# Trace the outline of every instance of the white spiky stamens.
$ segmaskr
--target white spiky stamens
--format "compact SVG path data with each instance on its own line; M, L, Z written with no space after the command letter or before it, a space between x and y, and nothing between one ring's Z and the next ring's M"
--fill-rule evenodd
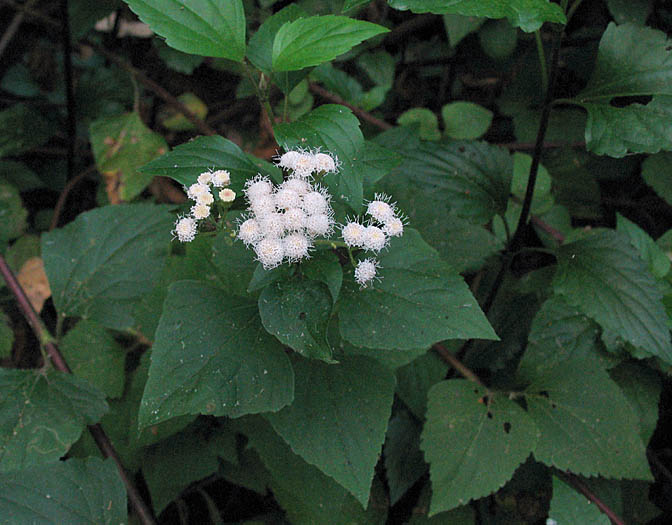
M293 190L289 189L279 189L275 195L275 204L277 208L281 210L286 209L293 208L297 208L301 205L302 201L300 195Z
M305 228L306 222L306 214L302 209L298 208L289 208L284 214L285 227L289 231L297 231L301 230Z
M387 245L388 239L383 230L376 226L370 225L365 228L363 243L365 249L377 252L384 248Z
M395 217L395 210L394 205L390 205L388 202L389 198L383 194L375 194L375 200L369 202L368 204L366 213L379 222L385 224Z
M191 207L191 214L194 219L199 220L207 218L210 214L210 206L206 204L202 203L198 203Z
M333 227L333 221L328 214L314 214L307 217L305 222L305 226L307 234L312 237L322 236L323 237L327 237L331 234Z
M232 190L228 188L224 188L226 189L221 190L218 195L221 201L225 202L226 203L232 202L234 201L236 197L236 193Z
M212 173L210 172L204 172L199 175L197 180L198 184L205 185L209 185L212 181Z
M270 180L266 177L259 175L247 181L244 192L248 200L251 202L262 196L269 196L273 190L273 186Z
M306 212L309 215L326 213L329 206L328 200L324 193L327 193L324 190L320 191L314 191L307 193L303 196L303 208Z
M182 217L177 219L173 233L178 238L180 242L191 242L195 237L197 230L197 225L196 220L192 217Z
M290 261L295 262L300 260L309 256L309 250L311 246L310 242L304 234L300 233L293 233L286 236L283 240L283 246L285 255Z
M314 161L315 171L318 172L332 173L337 171L338 165L338 161L334 159L331 155L324 153L317 152L314 156Z
M238 237L247 245L253 244L259 241L263 238L263 233L259 223L256 219L250 218L241 223L238 232Z
M391 237L398 237L403 235L404 227L403 221L397 217L393 217L385 223L382 229L385 234Z
M378 267L379 267L378 263L374 258L369 258L359 262L355 270L354 274L356 282L362 287L366 287L376 276Z
M281 184L280 189L286 189L294 191L299 195L302 196L311 191L311 186L306 180L294 177L290 177Z
M208 185L199 183L193 183L187 190L187 194L188 198L195 201L199 201L207 195L211 195Z
M272 212L257 218L264 236L280 237L287 231L284 214L276 212Z
M264 269L271 269L281 264L285 256L283 242L277 237L266 237L254 245L255 252L259 261L263 264Z
M350 247L364 247L365 232L366 228L361 224L357 222L353 221L343 226L342 231L342 236L345 243Z

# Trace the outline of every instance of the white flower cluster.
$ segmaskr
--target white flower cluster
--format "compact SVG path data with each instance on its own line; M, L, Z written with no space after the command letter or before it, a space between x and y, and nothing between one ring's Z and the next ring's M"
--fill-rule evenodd
M212 172L204 172L199 175L197 182L185 189L188 197L195 202L190 211L190 215L178 217L172 232L181 242L190 242L194 239L197 232L198 221L207 218L210 214L212 205L214 201L214 197L211 191L210 186L214 188L222 188L218 194L220 200L226 203L232 202L235 198L236 194L233 190L226 188L230 183L230 173L226 170L219 170Z
M325 153L314 153L302 151L290 151L278 158L278 166L290 170L290 176L277 187L266 177L260 175L248 181L244 191L248 204L249 215L239 225L238 236L247 245L253 247L258 259L265 269L271 269L285 262L296 262L308 257L315 237L329 237L333 231L333 211L330 205L330 195L325 189L313 184L312 177L314 173L323 172L327 173L337 171L337 160Z
M377 253L388 245L390 237L402 236L404 229L404 221L396 208L395 203L389 203L390 198L383 194L376 194L373 200L368 203L366 213L370 218L367 223L363 224L356 220L350 221L343 225L341 234L347 246L353 248L360 248ZM355 272L355 279L362 287L366 287L375 277L379 266L377 261L371 257L359 262Z

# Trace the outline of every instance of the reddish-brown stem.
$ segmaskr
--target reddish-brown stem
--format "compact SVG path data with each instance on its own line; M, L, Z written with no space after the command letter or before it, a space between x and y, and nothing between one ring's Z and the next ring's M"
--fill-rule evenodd
M537 226L544 231L561 244L564 242L565 238L564 234L551 226L537 216L531 216L531 221Z
M583 495L594 504L612 521L613 525L625 525L624 521L594 493L576 476L570 473L555 471L556 475Z
M73 188L84 178L95 171L95 166L93 165L87 168L71 179L67 182L59 197L54 209L49 229L51 231L58 227L58 222L68 195Z
M477 384L482 387L486 388L484 384L478 376L470 369L465 365L447 349L440 343L435 343L433 347L442 359L461 374L465 378Z
M54 368L65 373L72 373L70 368L37 314L33 308L18 280L2 255L0 253L0 273L5 280L7 286L16 298L19 308L31 327L39 342L45 348ZM144 525L152 525L156 523L151 512L144 502L125 469L118 454L101 426L98 424L87 427L104 457L110 458L115 462L133 508Z
M343 105L352 110L355 115L362 119L383 130L392 129L394 126L372 115L368 112L349 103L344 100L339 96L314 83L310 83L309 87L311 91L325 99L338 104Z

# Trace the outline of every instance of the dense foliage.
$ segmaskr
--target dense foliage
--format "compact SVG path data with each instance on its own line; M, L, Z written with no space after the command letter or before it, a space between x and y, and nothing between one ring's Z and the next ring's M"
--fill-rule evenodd
M209 0L125 0L45 2L0 3L4 32L0 44L0 267L5 277L0 293L0 518L3 523L358 523L535 524L666 523L672 513L671 389L672 359L672 74L672 7L653 0L452 0Z

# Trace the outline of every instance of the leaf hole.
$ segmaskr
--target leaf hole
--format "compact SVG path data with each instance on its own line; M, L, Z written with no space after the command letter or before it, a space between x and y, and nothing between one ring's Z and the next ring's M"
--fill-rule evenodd
M504 422L503 426L505 433L509 434L511 429L511 426L510 422Z
M300 320L305 320L306 318L306 313L304 312L300 312L298 317L299 317Z
M540 395L546 398L549 398L549 392L544 390L539 392Z
M551 407L554 409L558 408L556 407L558 406L554 403L551 403Z
M488 419L492 419L493 417L493 416L492 412L488 411L487 414Z
M644 105L648 104L652 100L652 96L641 95L643 96L638 96L616 97L610 101L611 106L620 108L625 107L633 103L638 103Z

